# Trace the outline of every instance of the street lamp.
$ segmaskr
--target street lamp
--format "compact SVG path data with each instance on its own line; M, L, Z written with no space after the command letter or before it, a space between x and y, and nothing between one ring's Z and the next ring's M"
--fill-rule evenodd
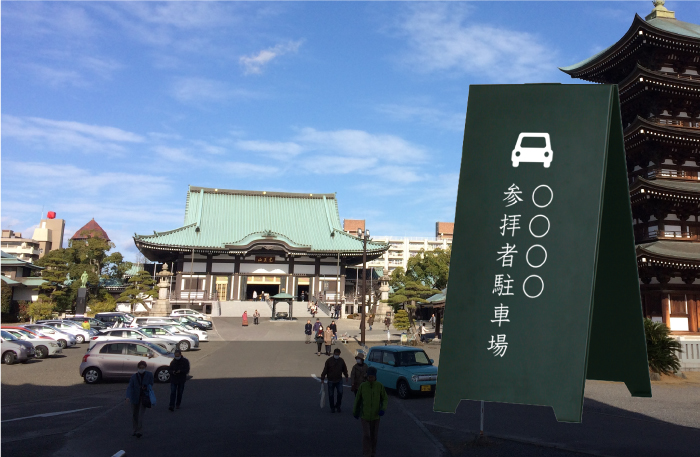
M360 327L361 331L361 339L360 343L363 347L365 344L365 328L366 314L365 310L366 288L366 266L367 244L368 239L369 241L370 234L369 230L363 230L358 227L357 234L358 238L363 239L363 273L362 290L361 325Z

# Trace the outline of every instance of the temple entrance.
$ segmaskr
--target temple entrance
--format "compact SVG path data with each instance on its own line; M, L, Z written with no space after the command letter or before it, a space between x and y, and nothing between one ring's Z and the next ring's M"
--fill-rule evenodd
M230 276L215 276L215 285L216 299L219 301L226 301L229 293Z
M296 300L300 301L308 301L309 298L310 282L309 278L305 278L299 277L301 278L297 278L297 283L295 293L294 295ZM303 300L302 299L302 292L303 294Z
M281 278L276 276L248 276L246 282L247 284L245 298L247 300L253 300L253 292L256 292L257 299L261 301L261 294L269 294L269 296L273 296L281 292L280 286L281 282Z

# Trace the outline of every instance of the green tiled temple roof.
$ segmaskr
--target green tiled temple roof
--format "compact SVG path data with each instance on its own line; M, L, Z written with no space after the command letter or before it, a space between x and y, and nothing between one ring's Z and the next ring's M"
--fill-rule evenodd
M656 242L641 244L636 247L638 257L645 254L666 257L671 259L700 261L700 243L693 243L678 241L656 241Z
M29 262L27 262L16 257L3 251L0 251L0 263L4 266L20 266L28 268L35 270L43 270L45 267L40 267Z
M361 253L363 249L362 241L342 230L335 194L302 194L216 189L190 186L187 196L184 226L165 232L157 232L152 235L134 235L137 246L142 245L241 251L256 241L267 240L285 243L294 251L312 253L319 252ZM367 253L380 253L388 249L388 244L376 242L367 242Z

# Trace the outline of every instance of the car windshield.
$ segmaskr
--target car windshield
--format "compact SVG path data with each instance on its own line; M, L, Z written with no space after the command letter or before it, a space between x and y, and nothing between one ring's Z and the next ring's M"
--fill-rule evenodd
M13 335L6 331L2 331L1 334L3 339L11 341L17 341L18 339Z
M132 322L135 318L135 316L131 314L127 313L124 313L123 315L124 319L128 322Z
M191 326L187 324L181 324L181 327L185 329L186 330L190 330L188 331L195 330L194 327Z
M24 336L31 339L36 338L38 337L36 336L31 334L31 333L24 330L16 329L18 330L14 330L14 332L19 333Z
M397 353L398 358L401 366L430 365L430 361L427 355L424 351L403 351Z
M145 341L141 343L146 345L150 348L162 355L166 355L170 354L170 353L161 347L155 344Z

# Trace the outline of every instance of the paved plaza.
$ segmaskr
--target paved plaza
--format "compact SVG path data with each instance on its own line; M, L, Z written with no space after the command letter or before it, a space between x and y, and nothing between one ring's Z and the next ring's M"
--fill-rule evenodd
M185 354L191 361L191 380L187 383L182 409L174 413L167 411L169 385L155 385L158 405L145 414L143 438L131 437L129 408L123 404L127 382L107 382L96 385L84 384L77 371L86 346L66 350L63 357L2 368L2 453L11 456L110 456L123 449L127 456L241 455L246 456L361 456L360 425L351 415L352 392L345 388L342 414L330 414L328 408L319 409L319 377L326 357L315 355L315 344L304 345L303 320L292 323L262 321L259 326L242 327L240 318L216 318L210 341ZM471 445L479 425L479 403L464 400L455 415L432 412L432 396L401 400L391 391L388 409L380 425L379 456L551 456L598 455L621 456L660 455L697 456L700 439L700 376L690 376L685 380L653 384L653 399L631 398L622 384L588 381L582 425L557 423L550 407L486 403L485 429L492 442L485 448ZM358 345L352 338L348 344L338 344L350 367ZM354 334L358 321L340 321L339 333ZM383 326L368 333L368 345L381 344ZM427 344L424 348L439 366L439 344Z

